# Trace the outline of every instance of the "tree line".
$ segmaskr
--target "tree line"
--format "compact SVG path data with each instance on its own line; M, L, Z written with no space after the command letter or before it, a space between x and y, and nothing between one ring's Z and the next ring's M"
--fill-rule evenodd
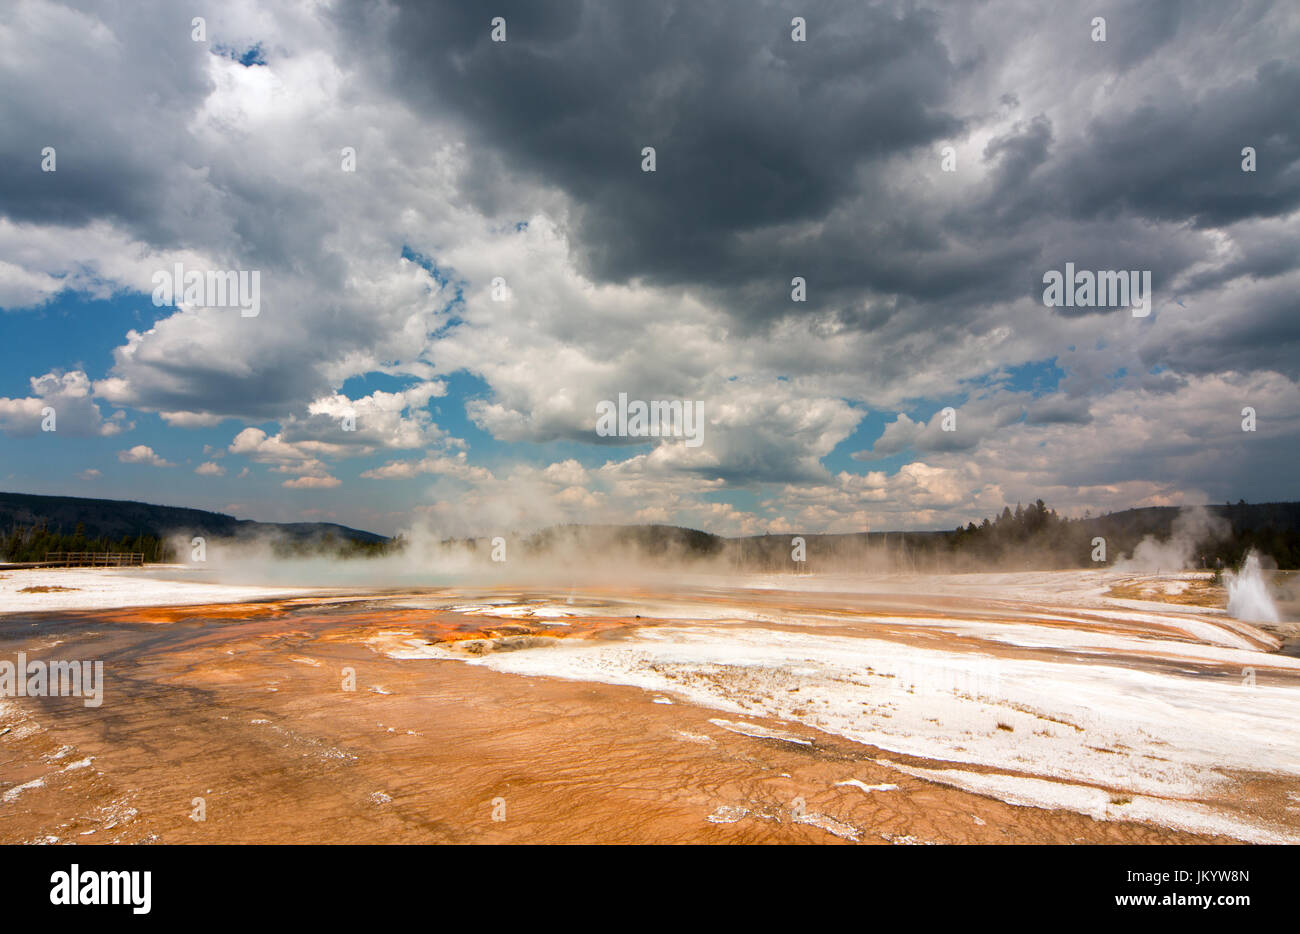
M1065 518L1039 500L1025 508L1018 503L1014 511L1006 506L997 517L959 527L945 536L947 551L991 563L1013 558L1039 566L1084 567L1099 563L1108 565L1127 555L1148 535L1159 541L1170 536L1169 516L1143 517L1141 510L1095 517ZM1251 506L1241 501L1207 508L1221 521L1222 531L1208 531L1195 544L1192 564L1212 569L1238 566L1252 549L1273 559L1282 570L1300 568L1300 530L1279 507L1267 505ZM1092 561L1095 538L1105 538L1106 556L1103 562Z
M145 563L169 562L176 559L174 550L163 540L151 534L126 535L116 540L105 537L90 538L86 535L84 524L78 523L72 533L51 532L45 524L29 526L14 526L0 541L0 559L14 563L41 562L52 552L83 552L98 553L121 552L143 554Z

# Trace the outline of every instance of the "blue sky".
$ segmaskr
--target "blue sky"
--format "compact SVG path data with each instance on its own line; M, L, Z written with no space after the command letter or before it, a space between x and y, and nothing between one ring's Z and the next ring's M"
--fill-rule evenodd
M7 446L7 489L63 495L74 494L129 498L217 509L249 510L259 496L277 499L275 516L290 519L319 515L318 496L311 491L280 491L254 477L234 479L194 475L193 470L203 463L218 463L229 469L256 469L256 463L243 458L226 462L231 435L249 424L274 432L275 421L255 423L229 417L210 427L174 430L155 413L127 408L133 427L129 434L106 437L66 437L54 432L36 444ZM174 310L155 307L148 293L121 294L105 300L66 290L39 308L6 315L0 396L23 396L30 389L28 373L82 369L95 381L109 376L113 365L113 350L129 330L146 331ZM490 397L492 387L469 372L458 371L446 376L447 395L431 400L426 407L439 426L468 445L475 462L493 470L506 470L516 461L544 464L572 460L594 471L612 457L608 446L569 440L504 443L478 427L466 414L465 400ZM961 406L971 395L993 385L1036 396L1053 391L1064 374L1051 360L1008 368L974 381L966 392L934 400L913 400L899 411L926 422L945 406ZM873 469L892 475L916 457L910 448L865 465L850 456L875 442L898 413L865 410L860 423L821 460L829 471L864 474ZM149 490L141 471L158 469L120 462L116 456L126 442L145 445L174 466L166 476L166 490ZM362 397L377 391L398 392L414 381L376 371L349 377L339 388L348 397ZM394 480L371 496L375 516L382 521L384 508L400 515L402 503L420 495L420 478ZM755 509L762 497L761 484L707 493L707 501L729 503L743 510ZM352 460L337 473L348 482L360 484L359 475L391 459L379 452ZM442 284L452 283L431 262L407 249L403 255L424 267ZM649 443L622 447L620 454L646 454L654 446ZM81 475L92 468L100 473L89 480Z

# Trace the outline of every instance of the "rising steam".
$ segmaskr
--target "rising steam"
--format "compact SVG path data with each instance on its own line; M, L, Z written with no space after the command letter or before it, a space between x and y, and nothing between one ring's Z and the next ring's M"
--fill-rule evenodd
M1116 563L1116 570L1147 574L1178 571L1200 566L1197 548L1214 539L1224 537L1231 533L1231 525L1224 519L1212 514L1202 506L1183 507L1173 523L1169 537L1162 541L1148 534L1136 547L1131 556Z

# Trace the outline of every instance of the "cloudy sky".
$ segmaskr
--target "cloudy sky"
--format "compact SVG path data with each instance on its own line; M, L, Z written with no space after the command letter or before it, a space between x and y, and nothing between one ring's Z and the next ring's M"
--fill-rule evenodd
M453 535L565 522L670 522L727 534L951 527L1039 497L1070 515L1145 505L1300 498L1300 7L1286 0L862 2L496 0L492 2L66 2L11 0L0 19L0 489L188 504L266 520L328 519L387 533L420 523ZM1149 270L1152 310L1045 306L1043 274L1069 263L1086 270ZM597 435L596 403L629 398L702 402L704 443ZM214 304L154 304L155 273L182 269L258 271L260 314ZM795 276L806 281L806 301L791 300Z

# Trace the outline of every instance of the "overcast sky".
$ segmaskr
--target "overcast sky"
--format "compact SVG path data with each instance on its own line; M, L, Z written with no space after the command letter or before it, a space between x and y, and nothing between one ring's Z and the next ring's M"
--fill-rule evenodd
M372 2L70 3L12 0L0 17L0 489L192 505L265 520L327 519L387 533L420 523L448 534L487 533L559 522L669 522L726 534L951 527L1039 497L1068 514L1177 503L1300 500L1300 5L1282 0L891 2ZM597 402L627 398L702 402L703 443L597 435ZM1075 268L1151 272L1152 310L1045 306L1044 273ZM261 309L154 304L154 274L183 269L259 271ZM806 280L806 302L792 301L793 278ZM493 41L493 16L505 18L505 42Z

